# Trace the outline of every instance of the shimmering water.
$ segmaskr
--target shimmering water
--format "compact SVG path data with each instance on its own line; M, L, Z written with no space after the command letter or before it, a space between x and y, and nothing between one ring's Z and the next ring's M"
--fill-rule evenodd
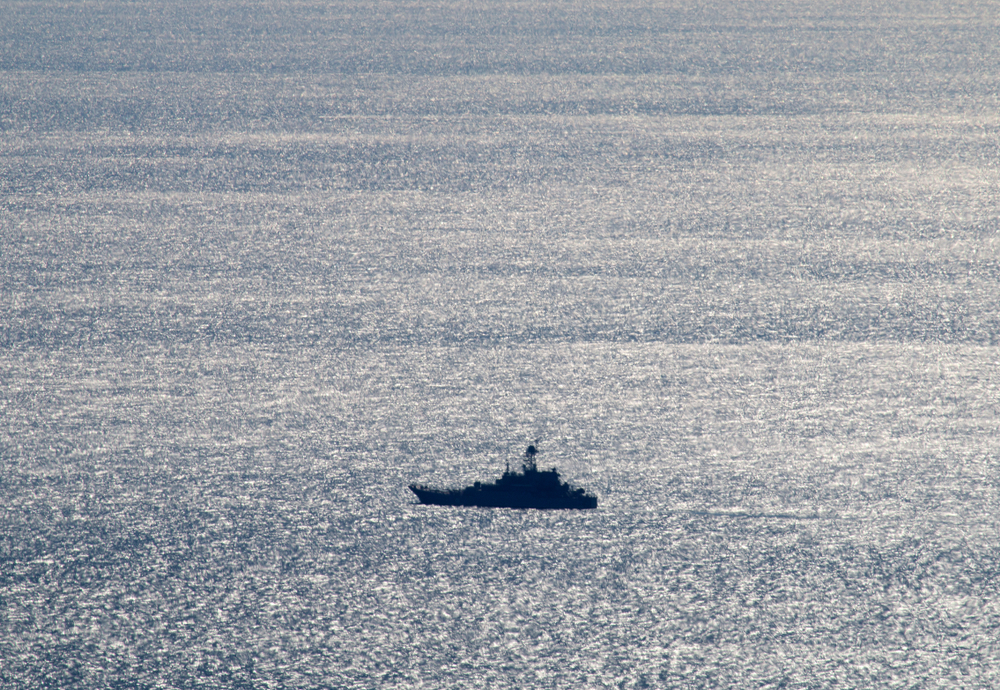
M1000 314L1000 24L993 3L726 3L692 6L669 2L107 2L7 2L0 10L0 687L21 688L289 688L994 687L1000 683ZM538 437L541 463L600 496L596 512L450 509L416 505L408 483L455 485L494 478Z

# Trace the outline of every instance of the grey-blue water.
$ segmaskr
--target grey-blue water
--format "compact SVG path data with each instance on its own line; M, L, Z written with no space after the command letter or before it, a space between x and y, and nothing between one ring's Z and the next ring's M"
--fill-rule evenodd
M6 1L0 12L0 688L984 688L1000 686L1000 22L995 2L494 2L434 0ZM494 478L537 437L541 463L600 497L597 511L508 511L419 506L407 484L458 485Z

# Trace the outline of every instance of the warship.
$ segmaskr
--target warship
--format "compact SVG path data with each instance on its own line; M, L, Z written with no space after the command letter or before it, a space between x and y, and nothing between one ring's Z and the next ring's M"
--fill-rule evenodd
M488 484L479 482L463 489L438 489L420 485L410 485L410 489L414 492L422 504L477 507L500 507L524 509L596 509L597 497L560 480L558 471L554 468L547 470L538 470L536 462L537 448L531 444L526 450L521 472L511 471L509 465L503 475L496 481Z

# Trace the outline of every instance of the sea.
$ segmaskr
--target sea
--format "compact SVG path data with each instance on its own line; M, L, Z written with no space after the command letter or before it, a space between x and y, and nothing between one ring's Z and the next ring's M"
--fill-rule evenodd
M0 687L13 689L750 688L997 688L1000 680L1000 8L994 1L810 0L6 0L0 7ZM553 511L421 506L408 485L462 487L520 466L529 443L539 447L538 464L599 497L597 510Z

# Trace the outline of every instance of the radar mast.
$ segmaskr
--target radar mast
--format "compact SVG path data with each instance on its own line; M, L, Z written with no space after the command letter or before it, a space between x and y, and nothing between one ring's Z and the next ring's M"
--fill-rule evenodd
M537 467L535 458L538 452L536 445L539 443L539 439L536 439L534 444L529 445L525 452L526 462L525 460L524 467L526 471L536 471Z

